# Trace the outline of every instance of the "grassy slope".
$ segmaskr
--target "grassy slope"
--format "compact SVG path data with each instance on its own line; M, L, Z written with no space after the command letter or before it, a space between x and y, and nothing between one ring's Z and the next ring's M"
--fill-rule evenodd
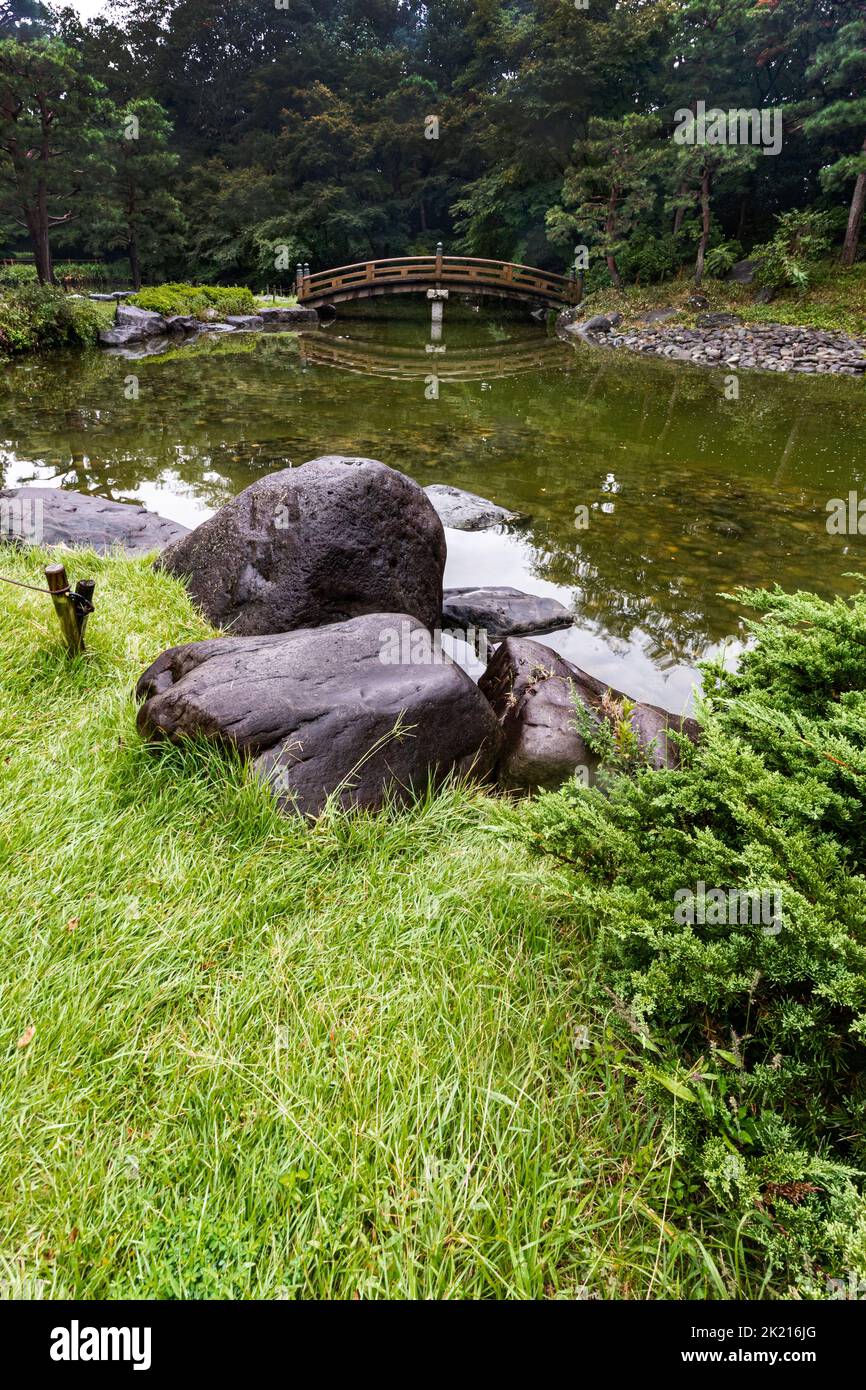
M0 881L4 970L0 979L0 1278L19 1291L41 1278L46 1296L538 1296L709 1297L761 1292L741 1271L742 1251L725 1222L667 1162L664 1126L628 1093L629 1045L615 1016L594 1003L592 949L569 925L567 896L550 861L527 861L506 834L495 801L457 788L402 814L325 818L312 828L280 817L238 765L201 750L152 753L136 737L131 689L139 672L164 646L208 634L179 585L137 561L78 554L70 573L98 580L87 658L65 661L48 597L0 585L0 741ZM44 557L1 549L0 572L39 584ZM587 1026L592 1045L582 1049L575 1030Z
M866 335L866 261L848 270L826 264L817 268L812 286L804 293L791 290L782 293L768 306L753 303L758 286L746 287L720 280L706 279L701 291L709 298L711 311L729 310L740 314L745 322L805 325L831 330L837 329L860 336ZM627 327L636 325L641 316L652 309L682 306L680 317L670 323L692 326L702 310L695 311L685 308L686 301L694 291L693 283L686 277L656 285L626 287L621 291L606 288L588 295L584 302L588 312L596 313L619 310Z

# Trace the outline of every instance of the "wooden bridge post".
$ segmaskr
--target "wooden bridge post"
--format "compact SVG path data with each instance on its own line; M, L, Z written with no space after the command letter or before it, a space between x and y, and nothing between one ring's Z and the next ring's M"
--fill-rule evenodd
M309 287L310 267L308 263L304 263L302 275L303 275L302 286L304 294L308 293Z
M438 284L441 280L442 272L443 250L443 244L441 241L437 243L435 265L435 279Z
M298 298L300 298L303 290L303 267L301 263L296 263L296 272L295 291Z

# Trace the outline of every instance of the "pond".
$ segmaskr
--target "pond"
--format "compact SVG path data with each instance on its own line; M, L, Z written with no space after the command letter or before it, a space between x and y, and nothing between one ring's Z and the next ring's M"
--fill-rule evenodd
M354 305L329 326L305 335L274 333L218 337L134 361L96 350L24 359L5 369L0 390L0 465L4 486L46 482L123 500L137 498L168 517L193 525L263 473L330 452L377 457L423 483L446 482L478 493L530 518L522 529L474 533L450 531L446 585L503 584L558 597L573 609L575 627L540 638L604 681L676 711L685 708L697 675L694 663L723 649L732 656L741 637L737 604L721 596L739 585L814 589L826 596L856 588L851 571L866 572L866 537L827 534L827 500L866 490L866 414L862 381L741 372L738 399L727 399L725 374L625 353L566 345L525 314L448 304L441 341L432 341L427 307L386 301L364 312Z

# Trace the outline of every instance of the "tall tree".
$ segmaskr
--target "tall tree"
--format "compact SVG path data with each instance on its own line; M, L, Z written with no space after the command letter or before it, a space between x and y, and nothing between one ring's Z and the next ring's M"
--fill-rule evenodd
M821 184L827 190L842 190L853 178L853 188L846 231L840 259L843 266L853 266L857 256L866 203L866 4L857 5L861 15L842 25L832 37L818 48L808 75L821 83L831 100L806 120L804 126L805 133L811 138L850 141L856 145L855 152L834 152L839 156L821 169ZM852 5L839 6L850 13Z
M27 230L40 283L54 283L50 240L52 230L74 221L84 196L91 196L106 168L105 154L109 109L98 83L80 71L74 52L56 39L39 39L26 44L11 40L0 41L0 209L12 210L15 221Z
M110 152L113 169L109 197L103 205L102 243L106 248L123 247L129 260L133 286L137 291L142 285L142 255L153 255L172 235L177 236L182 228L181 205L171 192L171 182L180 157L169 148L171 126L163 107L151 98L138 98L127 103L118 114L119 129L111 144Z
M657 117L628 114L620 120L595 118L590 121L588 137L575 146L576 167L567 172L563 184L561 205L548 213L547 223L551 238L557 242L575 236L589 238L606 262L612 283L618 289L622 284L617 258L641 216L652 207L656 196L652 175L659 162L660 150L655 138L661 126Z

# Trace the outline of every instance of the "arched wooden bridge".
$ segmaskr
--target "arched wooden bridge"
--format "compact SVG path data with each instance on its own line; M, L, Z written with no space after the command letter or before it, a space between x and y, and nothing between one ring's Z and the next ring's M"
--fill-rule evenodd
M478 258L437 255L378 259L311 273L308 266L298 267L296 290L299 303L313 307L400 293L425 293L429 290L444 290L468 294L478 294L539 304L565 305L577 302L579 295L577 283L570 278L519 264Z

